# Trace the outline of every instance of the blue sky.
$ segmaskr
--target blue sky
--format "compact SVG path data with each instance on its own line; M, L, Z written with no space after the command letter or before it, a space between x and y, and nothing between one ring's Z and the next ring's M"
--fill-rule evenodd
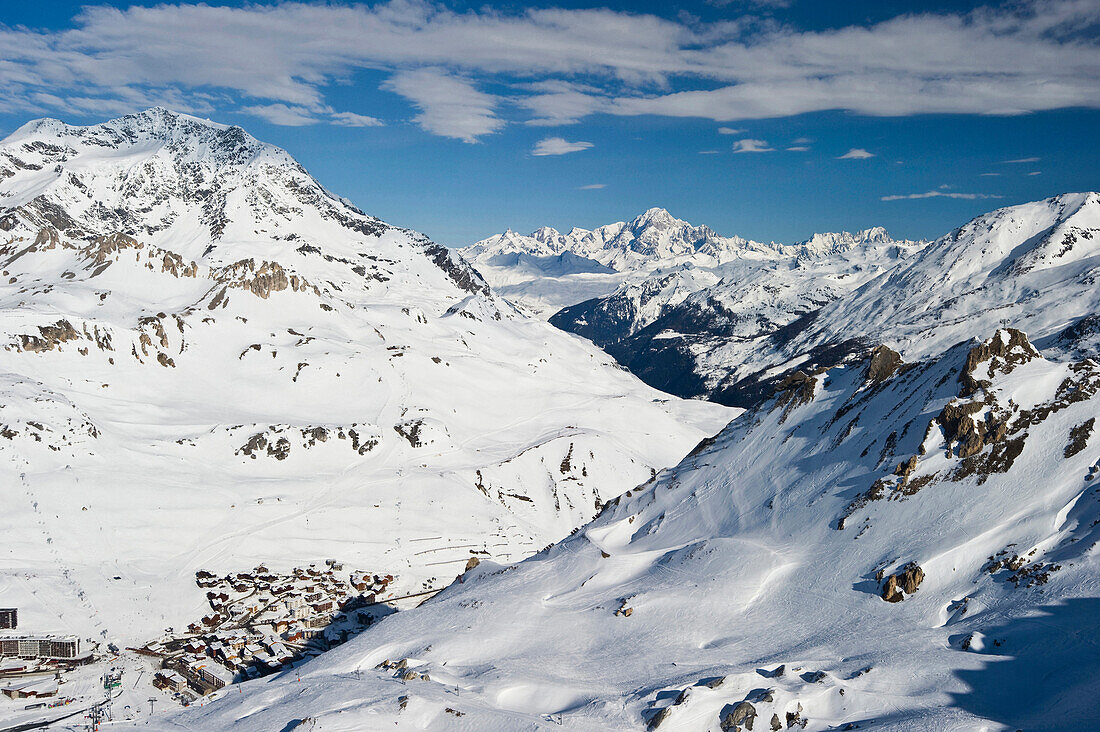
M286 148L325 184L386 221L416 228L449 245L462 245L507 228L592 226L628 218L654 205L723 233L791 243L818 231L886 226L896 237L934 237L989 209L1069 191L1098 188L1100 109L1100 5L1092 0L1026 0L1010 3L781 0L715 0L687 3L427 3L417 0L371 4L263 3L152 4L4 3L0 12L0 133L42 115L84 125L157 104L244 127L256 136Z

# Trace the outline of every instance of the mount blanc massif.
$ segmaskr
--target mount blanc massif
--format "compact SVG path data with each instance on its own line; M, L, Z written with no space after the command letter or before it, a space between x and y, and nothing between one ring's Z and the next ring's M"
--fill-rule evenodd
M797 320L848 293L921 250L926 242L894 241L884 229L821 234L796 245L754 242L740 237L722 237L706 226L694 226L660 209L651 209L631 222L610 225L590 231L575 229L565 236L545 227L526 237L507 232L462 250L503 296L548 318L552 324L590 339L649 384L682 397L702 397L738 407L750 406L765 390L751 374L737 367L748 355L785 335ZM585 262L606 267L599 271L591 267L563 269L562 261ZM562 307L558 312L547 311L549 302Z
M789 246L722 237L654 208L635 221L587 231L498 236L454 254L418 234L373 219L325 190L286 154L236 129L156 109L87 128L34 121L0 143L0 450L8 496L0 570L0 605L19 605L23 625L137 646L208 611L195 572L233 573L264 563L279 571L328 558L394 577L394 595L444 588L418 607L397 611L308 662L214 692L198 704L114 722L120 728L265 731L410 729L747 730L1089 729L1100 725L1100 437L1100 194L1081 192L991 212L932 242L893 241L880 229L822 236Z

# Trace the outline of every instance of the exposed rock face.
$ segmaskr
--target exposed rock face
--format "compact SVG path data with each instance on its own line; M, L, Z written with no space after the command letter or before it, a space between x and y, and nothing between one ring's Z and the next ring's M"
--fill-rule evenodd
M813 399L818 380L800 370L789 375L779 384L776 405L785 408L785 414L794 408L807 403Z
M668 718L672 712L672 707L664 707L651 717L647 725L647 729L652 730L658 729Z
M881 593L882 599L892 603L901 602L906 596L915 592L925 577L923 569L915 563L909 563L901 573L892 574L887 577Z
M1095 418L1090 418L1084 422L1075 426L1071 429L1069 441L1064 450L1064 457L1069 458L1083 451L1087 445L1095 424Z
M721 729L725 732L738 729L743 726L746 730L752 730L757 713L755 707L750 703L746 701L742 701L735 706L721 721Z
M990 339L971 349L959 378L964 387L960 396L968 396L991 383L989 378L998 373L1008 374L1017 366L1040 356L1022 331L1012 328L1005 328L1000 330Z
M21 335L22 350L29 352L43 352L53 350L63 343L80 338L80 335L68 320L60 319L52 325L38 327L41 336Z
M901 355L884 345L880 345L873 350L865 374L865 379L870 382L877 383L884 381L892 376L902 364Z

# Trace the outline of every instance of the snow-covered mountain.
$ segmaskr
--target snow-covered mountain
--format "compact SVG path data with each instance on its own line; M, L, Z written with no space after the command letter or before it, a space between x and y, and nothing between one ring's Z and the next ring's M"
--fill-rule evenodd
M552 324L591 339L650 384L674 394L693 397L701 396L745 407L758 395L719 390L731 367L739 366L760 341L782 331L786 326L857 289L860 285L912 258L926 243L893 240L880 228L856 233L820 234L796 246L773 245L770 257L737 258L712 267L698 267L688 263L667 269L659 267L641 278L625 282L610 294L564 308L549 319ZM721 348L721 358L709 358L709 353Z
M209 610L193 574L201 568L224 573L266 564L279 569L333 557L363 570L395 575L390 594L449 582L473 554L512 562L561 537L596 514L603 502L652 477L734 416L727 409L669 398L637 381L589 343L520 313L496 295L465 260L417 233L388 225L328 192L285 152L232 128L158 108L91 127L74 127L52 119L28 123L0 143L0 478L8 489L0 526L0 604L20 608L21 628L76 633L121 645L147 641L167 625L183 627Z
M1043 343L1087 313L1095 313L1099 303L1094 285L1097 250L1093 238L1100 215L1097 194L1067 194L1056 198L990 212L933 243L892 241L880 228L854 235L818 235L799 246L784 248L788 258L772 261L738 260L699 272L685 268L623 285L612 294L563 309L549 320L559 327L589 337L650 384L683 397L702 396L732 405L749 406L768 394L784 373L774 368L796 359L833 363L846 355L862 352L884 340L908 356L921 358L972 334L975 325L991 329L1009 321L1024 325Z
M706 730L854 729L893 730L1093 728L1100 724L1097 580L1100 570L1100 464L1095 423L1100 411L1100 368L1095 361L1047 361L1017 329L994 329L984 340L968 340L918 362L905 362L887 347L845 365L798 374L678 465L612 503L594 522L560 543L513 568L483 564L426 605L388 618L351 643L291 674L163 721L161 728L274 729L301 719L319 730L406 728L503 729L524 728Z
M510 230L461 249L462 255L476 265L500 295L546 318L561 308L613 292L625 282L643 279L652 271L682 266L711 267L736 259L774 258L781 247L762 244L738 237L722 237L706 226L696 226L672 216L663 208L651 208L630 222L618 222L589 230L576 227L565 235L550 227L543 227L525 236ZM536 268L529 265L532 258L545 264ZM558 263L564 256L568 266Z
M162 722L166 730L176 724L259 731L302 719L324 731L382 727L501 729L559 725L572 729L748 730L752 729L1045 730L1100 726L1100 607L1096 588L1100 573L1100 365L1096 345L1098 195L1074 194L993 212L899 260L896 265L741 353L751 366L768 364L756 404L677 465L611 503L591 524L515 567L483 563L422 607L390 617L351 643L290 675ZM1031 327L1034 341L1013 323Z

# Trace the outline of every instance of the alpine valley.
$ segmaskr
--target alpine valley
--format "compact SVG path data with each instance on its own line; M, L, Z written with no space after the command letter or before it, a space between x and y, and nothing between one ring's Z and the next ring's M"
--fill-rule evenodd
M0 528L0 604L19 607L21 627L80 636L94 669L123 668L126 700L153 699L154 715L117 714L110 728L346 732L377 729L778 730L1091 729L1100 725L1100 261L1100 193L1075 193L991 212L934 241L895 241L882 229L818 235L793 246L726 237L653 208L632 222L569 232L504 233L456 252L370 216L325 189L286 153L233 128L157 108L90 127L32 121L0 143L0 472L7 490ZM175 677L206 693L184 708L170 696ZM0 723L33 724L39 711L0 705ZM76 705L88 710L102 690L91 685ZM87 666L60 686L86 684ZM82 728L79 715L55 727Z

